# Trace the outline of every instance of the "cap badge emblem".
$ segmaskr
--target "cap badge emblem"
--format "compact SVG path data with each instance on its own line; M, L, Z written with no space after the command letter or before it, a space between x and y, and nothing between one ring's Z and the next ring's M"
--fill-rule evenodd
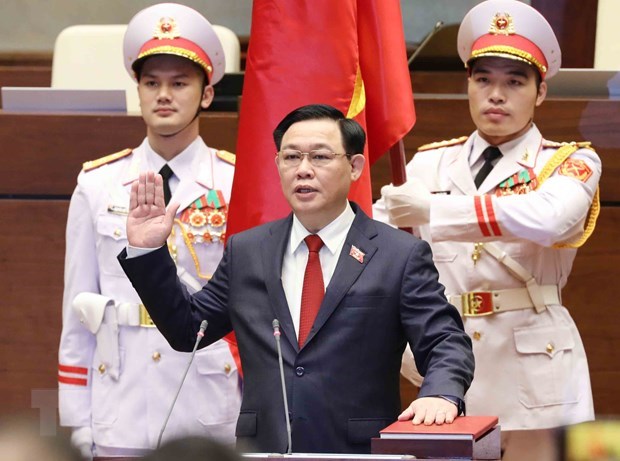
M178 38L180 35L176 21L172 18L168 17L162 17L159 21L155 28L154 37L158 39L171 39Z
M491 24L489 29L489 33L495 35L511 35L515 33L515 31L512 16L507 13L501 13L497 12L491 20Z

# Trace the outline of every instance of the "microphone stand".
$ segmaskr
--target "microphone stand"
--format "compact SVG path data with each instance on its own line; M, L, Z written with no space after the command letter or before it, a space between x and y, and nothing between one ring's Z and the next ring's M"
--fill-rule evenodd
M197 348L201 340L204 336L204 333L207 327L208 323L205 319L200 323L200 327L191 355L190 359L188 363L177 391L173 401L168 412L163 425L160 431L157 444L157 448L159 448L161 443L162 437L176 402L189 370L194 358Z
M433 29L423 40L408 60L408 66L412 65L411 64L419 53L427 44L432 37L442 28L444 24L442 21L438 21L435 25Z
M292 454L292 437L289 413L284 372L280 340L280 325L278 320L274 319L272 323L277 348L281 383L285 413L288 446L287 449L287 454Z

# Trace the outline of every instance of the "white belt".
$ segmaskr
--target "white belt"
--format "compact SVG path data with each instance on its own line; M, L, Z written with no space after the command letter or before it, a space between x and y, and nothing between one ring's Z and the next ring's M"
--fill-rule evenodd
M120 373L119 334L118 326L123 325L139 327L155 327L143 304L133 303L116 303L113 299L96 293L84 292L78 294L74 299L72 305L84 326L96 336L97 344L97 352L100 362L98 369L102 373L107 373L114 381L118 380Z
M156 326L155 325L143 304L133 303L120 303L116 305L117 309L117 321L118 325L128 326L147 327L151 328Z
M474 291L456 295L449 295L448 300L452 304L460 311L462 315L467 317L489 315L501 312L525 309L535 308L535 304L532 300L529 292L527 288L515 288L513 289L487 291ZM559 291L557 285L544 285L539 286L545 306L555 304L560 304Z

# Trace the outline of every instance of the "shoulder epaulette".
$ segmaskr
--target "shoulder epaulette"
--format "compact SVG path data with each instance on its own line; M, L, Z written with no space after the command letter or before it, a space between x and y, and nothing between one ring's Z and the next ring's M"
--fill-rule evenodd
M461 137L443 141L435 142L423 145L418 148L418 151L423 151L436 149L444 147L447 147L455 145L462 144L468 139L468 136L461 136Z
M577 142L558 142L547 140L543 140L542 147L555 147L559 148L566 145L572 145L578 148L586 148L592 150L594 150L589 141Z
M225 150L218 150L216 153L217 157L226 162L232 165L236 165L236 156L235 154Z
M113 162L117 160L125 157L131 154L133 150L131 149L124 149L124 150L105 156L95 160L89 161L83 163L83 171L87 172L93 170L102 166Z

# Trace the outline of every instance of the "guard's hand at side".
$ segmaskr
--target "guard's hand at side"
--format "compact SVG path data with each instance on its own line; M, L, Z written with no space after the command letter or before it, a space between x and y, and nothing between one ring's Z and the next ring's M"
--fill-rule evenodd
M131 187L129 212L127 222L127 236L129 245L141 248L158 248L164 245L171 231L175 216L179 205L171 203L166 211L163 188L163 178L158 174L150 171L141 173L138 179L133 182Z
M385 185L381 191L391 223L398 227L413 227L429 223L430 217L430 206L431 194L419 180L405 182L402 186Z
M422 424L429 425L435 423L439 425L446 423L452 423L457 416L458 410L457 406L453 403L441 397L423 397L413 401L408 408L399 415L398 419L401 421L412 419L414 425Z
M93 441L92 430L90 426L85 426L81 427L74 427L71 434L71 444L81 453L82 457L85 461L92 461L93 457Z

